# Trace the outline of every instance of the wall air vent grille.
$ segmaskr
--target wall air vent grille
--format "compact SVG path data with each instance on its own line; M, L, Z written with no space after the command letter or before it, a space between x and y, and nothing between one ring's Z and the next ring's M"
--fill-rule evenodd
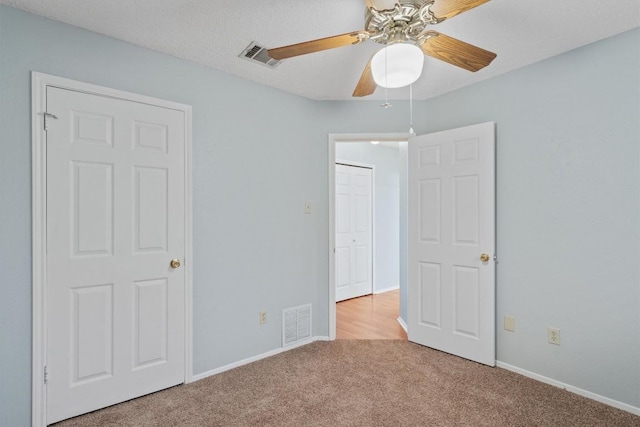
M300 306L283 310L282 340L283 342L283 347L311 338L311 304Z
M276 60L272 58L268 55L268 49L261 46L255 42L253 42L247 46L239 56L241 58L249 60L253 62L257 62L270 68L276 67L281 61Z

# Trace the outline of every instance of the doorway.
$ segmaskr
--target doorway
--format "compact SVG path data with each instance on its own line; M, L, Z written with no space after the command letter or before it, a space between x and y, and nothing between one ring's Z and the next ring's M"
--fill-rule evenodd
M408 340L407 332L398 321L399 316L400 290L396 289L381 293L368 295L343 301L336 303L336 339L363 339L367 340L390 339Z
M402 156L406 156L406 142L412 134L333 134L329 136L330 236L329 334L331 339L345 337L343 327L339 337L337 331L338 319L349 319L351 330L359 324L364 333L361 338L385 338L375 335L375 329L384 328L385 321L379 324L379 319L386 318L388 328L400 329L396 336L387 336L387 338L400 338L406 331L400 308L401 295L406 292L406 195L402 194L407 190L401 184L406 184L406 167L401 160ZM337 212L336 191L340 185L336 180L336 163L354 163L360 165L371 165L375 167L375 176L373 186L373 195L374 205L372 209L373 223L372 260L373 266L371 270L372 282L371 292L367 295L342 302L336 307L336 301L340 301L338 286L340 282L339 239L336 235L338 223L336 218ZM405 175L404 179L399 178L401 174ZM402 143L404 150L399 150ZM356 312L356 317L350 316ZM375 146L372 141L378 142ZM390 317L389 313L395 313Z

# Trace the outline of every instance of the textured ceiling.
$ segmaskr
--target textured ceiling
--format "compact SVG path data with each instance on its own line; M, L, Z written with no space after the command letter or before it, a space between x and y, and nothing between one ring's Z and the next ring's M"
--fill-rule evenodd
M359 30L364 26L364 0L240 0L0 0L1 3L201 64L298 95L317 100L349 100L367 60L381 46L370 41L360 45L344 47L285 60L274 70L237 57L250 42L255 41L268 48ZM493 0L485 4L433 27L438 31L491 51L498 55L492 64L477 73L472 73L426 56L423 75L414 85L414 98L427 99L527 65L578 47L640 26L640 1L636 0ZM389 90L390 99L408 99L408 88ZM384 99L384 89L378 88L375 94L364 99Z

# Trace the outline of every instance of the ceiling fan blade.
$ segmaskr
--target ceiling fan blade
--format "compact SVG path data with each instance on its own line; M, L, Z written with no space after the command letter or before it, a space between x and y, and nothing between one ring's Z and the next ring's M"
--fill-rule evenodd
M431 36L421 45L421 49L425 54L470 71L475 72L489 65L497 55L494 53L475 46L446 35L430 30L427 34Z
M375 83L371 69L371 60L369 60L362 74L352 95L354 97L362 97L367 96L373 94L377 87L377 84Z
M276 48L267 50L269 55L272 59L280 60L306 54L353 44L357 44L363 41L366 37L366 33L362 32L353 32L314 40Z
M434 4L429 8L436 18L451 18L457 15L488 2L490 0L436 0Z

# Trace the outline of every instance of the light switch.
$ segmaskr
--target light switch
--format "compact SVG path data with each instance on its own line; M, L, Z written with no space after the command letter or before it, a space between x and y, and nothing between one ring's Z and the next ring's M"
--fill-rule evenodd
M511 316L504 316L504 329L508 331L515 332L515 318Z
M307 202L305 202L304 209L305 214L311 214L312 212L312 208L311 203Z

